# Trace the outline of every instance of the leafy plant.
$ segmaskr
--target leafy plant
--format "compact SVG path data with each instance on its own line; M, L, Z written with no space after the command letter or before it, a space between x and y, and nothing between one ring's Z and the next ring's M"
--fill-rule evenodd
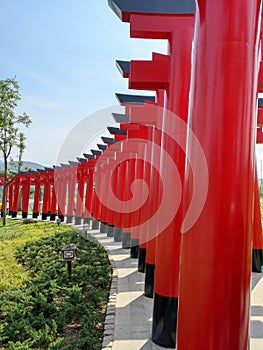
M19 231L22 235L17 235L9 249L12 254L11 264L20 268L24 272L23 282L16 281L17 275L13 286L6 282L0 294L0 343L1 349L64 349L84 349L97 350L101 348L101 341L106 307L111 276L111 270L105 250L100 246L85 240L80 237L77 231L63 225L55 228L52 224L43 224L25 225L13 225L14 232ZM65 263L61 259L61 248L69 243L74 244L77 248L77 259L73 264L71 280L68 275ZM39 238L35 238L38 230ZM9 242L2 240L2 244Z

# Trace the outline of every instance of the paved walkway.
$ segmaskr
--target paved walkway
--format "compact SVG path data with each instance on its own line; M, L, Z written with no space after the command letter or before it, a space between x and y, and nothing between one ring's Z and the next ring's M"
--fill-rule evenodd
M115 242L105 234L94 231L90 231L91 235L103 245L107 251L114 270L114 274L111 293L107 313L105 328L103 350L161 350L165 349L152 343L150 337L151 333L152 317L153 300L143 295L144 287L144 274L137 271L137 260L129 258L129 249L121 249L121 244ZM263 279L261 274L253 272L252 279L251 335L251 346L250 350L263 350ZM81 229L81 225L76 227Z

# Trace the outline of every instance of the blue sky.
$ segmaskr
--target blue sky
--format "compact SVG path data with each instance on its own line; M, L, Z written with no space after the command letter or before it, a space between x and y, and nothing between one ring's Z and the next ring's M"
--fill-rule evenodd
M100 109L117 103L114 96L115 92L128 92L126 80L122 78L115 66L115 59L150 59L152 51L161 52L166 52L167 43L163 41L129 39L129 24L121 22L108 6L107 0L48 0L44 1L28 0L1 0L0 63L0 79L16 76L19 83L22 97L17 112L25 111L31 116L32 122L30 129L26 130L27 140L27 148L24 159L39 162L46 165L55 164L57 154L64 139L77 123L90 114Z
M152 52L166 52L166 41L129 39L129 24L121 22L108 6L106 0L1 0L0 59L0 80L16 76L21 88L22 99L19 104L17 112L26 112L31 116L32 124L29 129L25 130L27 137L27 148L24 159L34 161L46 165L51 165L57 163L57 157L64 141L72 130L77 130L84 118L92 114L94 123L101 116L95 112L117 103L114 96L115 92L132 92L127 89L127 80L122 78L115 66L115 60L150 59ZM263 159L262 145L258 158ZM87 131L87 143L92 134ZM108 108L109 114L109 124L111 121L110 112L112 108Z

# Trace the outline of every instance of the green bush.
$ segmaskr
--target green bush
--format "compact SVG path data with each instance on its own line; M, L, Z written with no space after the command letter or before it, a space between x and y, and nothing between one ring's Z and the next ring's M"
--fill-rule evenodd
M27 349L52 350L82 349L97 350L101 348L103 325L111 278L111 270L105 250L100 246L85 240L80 237L77 231L62 225L55 229L52 225L45 224L54 231L51 235L47 227L38 224L34 225L23 225L23 229L35 226L34 230L41 227L42 237L37 240L34 235L25 234L29 237L28 243L23 235L16 235L20 243L14 244L15 250L13 257L15 262L11 261L24 273L23 283L14 283L14 287L10 287L8 281L0 294L0 349L6 349L23 350ZM62 261L61 249L70 242L77 247L77 260L72 263L72 277L68 276L66 263ZM21 230L21 226L17 225L17 230Z

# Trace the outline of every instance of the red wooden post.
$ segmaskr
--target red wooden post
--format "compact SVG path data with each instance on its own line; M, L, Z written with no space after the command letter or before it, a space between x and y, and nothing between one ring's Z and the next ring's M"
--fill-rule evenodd
M137 105L143 105L147 101L154 102L156 97L152 96L131 95L121 94L117 93L116 96L118 100L121 105L125 106L125 112L124 119L129 117L131 113L132 108ZM136 162L136 178L140 178L143 179L145 175L145 162L143 161L144 155L143 155L146 151L146 145L137 145L137 148L142 159ZM140 241L139 248L138 271L141 272L145 272L146 245L146 239L141 238ZM136 215L132 215L134 221L133 225L138 227L131 231L134 232L135 238L138 239L142 234L145 238L145 231L140 228L140 223L143 219L142 217L143 213L141 208ZM130 130L138 130L140 128L140 124L136 124L131 128L129 127ZM118 117L115 113L115 118ZM137 135L139 138L141 137Z
M116 161L118 165L117 168L119 169L114 169L114 172L117 171L118 175L116 195L118 199L124 203L127 198L127 183L129 182L130 174L128 166L128 160L122 158L123 152L123 148L120 148L120 144L113 144L109 146L110 151L116 151ZM115 240L122 241L122 248L126 249L131 248L131 237L130 226L126 226L125 217L128 217L123 212L123 206L121 203L116 209L116 219L115 236ZM127 131L121 130L117 128L108 127L109 132L114 136L114 142L119 142L124 141L127 137Z
M107 146L103 144L97 144L99 150L102 151L101 161L103 158L103 167L102 182L102 186L101 203L102 201L100 220L101 221L100 226L100 232L103 233L107 233L108 231L108 209L104 204L107 197L108 191L108 185L107 178L108 174L107 169L107 157L108 157L110 152L107 152L107 156L106 158L104 152L107 150Z
M115 156L115 152L111 152L109 151L106 153L109 153L107 159L105 167L105 187L107 187L107 191L105 192L105 196L103 197L105 201L110 202L110 198L109 187L111 184L113 173L112 164L114 160ZM107 236L109 237L113 237L115 236L114 223L114 218L113 209L111 206L105 208L105 206L104 205L105 212L105 222L107 222Z
M109 202L109 209L108 236L112 236L116 242L122 241L122 231L121 227L117 227L119 217L118 209L115 204L115 200L109 195L108 191L109 191L111 187L115 197L117 195L118 190L120 187L119 181L120 179L120 170L119 166L113 166L116 156L115 152L119 151L119 145L115 146L115 142L114 139L107 137L102 137L103 142L107 145L107 150L105 150L105 156L109 153L109 160L105 162L105 157L103 162L107 169L110 171L107 173L108 177L104 177L105 184L107 188L106 198L108 198ZM102 176L101 182L103 182L103 178Z
M40 209L40 175L38 170L37 173L34 174L33 178L34 192L33 209L32 217L34 218L38 218L39 213Z
M21 183L22 187L22 199L21 203L22 211L22 218L27 218L28 212L29 201L30 193L30 187L31 177L29 172L22 172L22 179Z
M55 221L57 214L57 198L56 191L54 183L54 176L53 178L51 194L51 204L50 221Z
M85 187L87 180L87 174L86 176L87 170L87 160L84 158L77 158L79 163L79 165L77 169L77 175L78 189L77 196L76 209L76 213L75 224L80 225L84 216L84 207L85 209L84 196Z
M9 210L8 215L11 216L12 216L13 199L14 189L14 185L12 182L8 187L9 191L8 195L9 203Z
M68 187L67 206L67 223L71 223L72 222L75 215L74 210L75 212L75 197L77 178L77 168L79 163L77 162L69 161L69 167L67 167L67 181Z
M92 207L94 195L94 191L93 187L94 183L94 169L96 161L93 155L89 154L84 154L84 156L88 161L88 165L87 184L85 197L85 201L84 220L84 224L90 224L91 217L92 211Z
M17 176L17 177L14 181L14 197L12 205L12 216L13 218L17 217L18 206L19 202L20 188L21 176Z
M47 220L48 216L49 214L50 216L50 207L51 189L51 180L50 175L51 171L53 174L54 170L53 168L45 168L45 172L42 173L42 174L44 178L43 184L44 186L43 201L42 206L42 220Z
M261 267L263 264L263 246L262 227L262 223L260 203L260 196L259 192L258 175L257 177L258 172L256 170L255 183L255 187L254 218L253 240L252 259L252 271L261 273ZM258 101L259 109L258 107L257 124L258 128L257 129L257 143L263 143L263 136L262 132L263 122L263 110L260 106L263 101L261 98ZM257 85L261 87L261 83ZM259 79L260 81L260 74ZM261 27L262 29L262 24Z
M65 211L66 201L67 187L67 183L66 172L67 166L56 166L58 165L54 166L55 171L54 176L54 186L55 188L58 205L58 215L59 219L63 222L64 221Z
M261 4L260 0L207 1L197 0L196 22L193 55L193 67L189 117L190 127L199 140L206 158L209 174L209 183L207 197L203 210L196 222L183 236L182 248L177 345L178 350L222 350L247 350L249 345L250 290L254 189L255 177L255 141L258 55L259 49L259 23ZM189 201L192 195L188 184L191 176L189 167L186 176L186 184L185 200ZM196 151L189 140L188 155L193 155Z
M254 211L253 232L253 242L252 247L253 245L252 254L252 271L261 273L261 266L263 266L263 246L262 225L261 213L260 202L259 188L258 181L257 172L256 170L255 183L254 204Z
M190 67L191 51L193 31L193 16L175 16L170 24L166 17L160 18L157 26L154 16L148 16L145 23L143 16L131 15L131 32L133 36L150 37L156 37L156 32L168 35L170 61L169 84L166 90L165 108L167 111L164 118L163 129L167 130L171 129L172 118L179 118L187 123L188 105L188 99L190 83ZM182 220L182 202L173 219L170 223L157 237L156 261L155 270L155 289L153 320L152 338L154 342L162 346L171 347L175 346L177 316L179 285L179 270L180 258L181 232L180 228ZM172 156L177 167L181 182L182 184L184 180L185 156L178 145L171 138L163 136L162 150ZM161 173L166 172L167 181L175 181L169 177L171 164L161 161ZM173 130L181 133L187 130Z
M131 22L131 37L168 39L170 60L169 86L167 89L165 107L168 111L165 120L164 128L169 130L169 124L172 112L176 115L175 118L180 118L184 121L187 122L188 99L190 80L190 64L194 17L194 1L179 1L171 3L170 1L152 2L141 1L140 3L133 4L123 0L111 0L110 4L115 12L120 16L122 20ZM175 339L178 301L179 275L180 246L181 234L180 229L182 217L182 204L170 224L158 237L158 248L156 252L155 293L152 337L153 341L162 346L171 347L175 347ZM178 146L168 138L164 137L162 146L168 154L172 154L177 166L181 181L183 182L185 157L180 151ZM163 172L169 169L169 164L162 163L161 168ZM169 177L168 173L164 176Z
M135 89L152 90L156 91L157 99L156 105L163 108L163 104L164 90L168 87L169 79L170 61L169 56L157 54L153 53L153 61L131 61L131 64L129 78L129 88ZM157 228L156 226L154 227L148 227L149 232L148 233L149 238L147 239L146 256L145 283L145 296L153 297L153 292L155 269L155 256ZM155 195L151 204L150 210L154 203L158 203L159 187L158 177L156 176L156 172L152 170L150 187L153 189ZM152 129L152 142L157 145L161 146L161 134L162 120L158 121L159 127L156 129ZM142 108L141 113L141 118L140 122L144 124L151 125L148 120L145 119L146 115L146 108ZM135 118L134 114L138 108L132 108L131 119ZM158 172L160 169L160 159L155 159L155 164L159 163ZM152 115L159 113L161 108L157 108L155 114L152 108ZM157 126L157 120L153 122ZM149 151L154 152L153 149Z
M101 194L102 186L101 178L102 174L101 170L98 165L97 167L97 162L101 154L101 151L97 150L91 150L92 155L93 154L96 161L94 169L94 195L92 209L92 229L95 230L99 229L100 225L99 222L101 210L101 203L96 193Z

